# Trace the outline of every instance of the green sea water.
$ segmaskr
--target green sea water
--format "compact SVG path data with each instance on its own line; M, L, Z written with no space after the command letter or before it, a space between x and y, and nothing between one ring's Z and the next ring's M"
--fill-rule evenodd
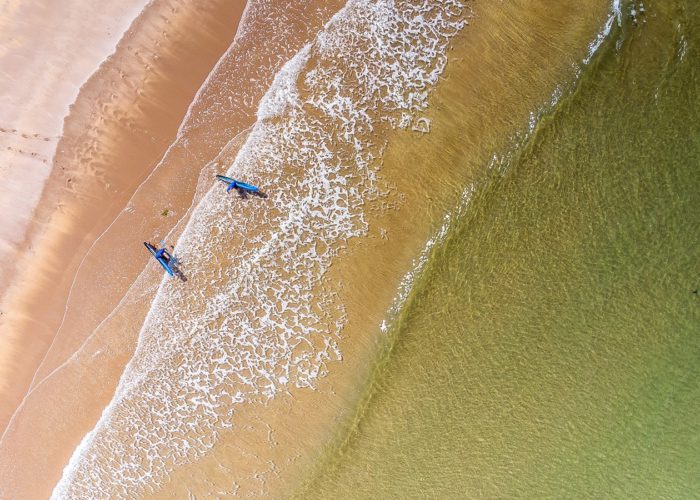
M435 248L388 335L388 340L350 427L298 494L306 498L691 498L700 496L700 271L700 3L695 0L648 0L636 21L629 15L633 4L623 4L623 20L582 73L574 90L540 121L527 141L479 182L469 204Z

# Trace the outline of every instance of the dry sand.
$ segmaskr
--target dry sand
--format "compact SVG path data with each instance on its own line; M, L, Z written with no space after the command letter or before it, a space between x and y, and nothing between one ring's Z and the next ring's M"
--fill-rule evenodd
M18 337L26 341L34 336L11 331L6 325L11 319L11 309L3 298L7 295L22 254L29 249L28 226L46 180L50 173L57 144L70 104L75 101L80 87L114 49L119 39L148 0L130 0L104 5L100 1L58 0L53 2L5 1L0 10L0 167L0 250L0 429L4 429L9 407L16 400L6 392L16 390L10 386L11 375L24 361L9 345ZM39 345L42 341L34 339L28 341ZM92 20L89 24L84 22L85 17Z
M50 2L20 1L4 2L0 10L0 165L0 211L3 215L0 223L0 291L6 288L13 266L10 257L24 239L27 224L52 166L52 160L69 106L76 98L80 87L114 49L118 41L141 9L145 6L148 0L128 0L106 4L95 0L58 0ZM83 22L87 17L91 20L90 24Z

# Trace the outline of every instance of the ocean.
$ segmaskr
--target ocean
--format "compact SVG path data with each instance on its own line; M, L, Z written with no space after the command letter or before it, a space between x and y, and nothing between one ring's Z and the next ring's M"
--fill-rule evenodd
M695 1L623 2L606 38L580 71L574 85L509 147L497 153L427 255L424 267L398 312L360 403L314 470L303 481L297 496L307 498L456 498L572 498L693 498L700 489L700 455L698 451L700 396L700 308L699 287L700 166L700 7Z
M173 142L118 217L95 242L90 255L116 250L110 266L71 295L48 362L37 373L27 412L47 390L56 400L54 417L41 421L36 433L54 433L57 420L81 419L65 442L76 441L51 498L287 496L319 497L687 496L698 489L697 423L698 397L698 201L698 8L689 0L635 2L520 0L486 4L456 0L351 0L340 9L301 0L285 10L265 2L249 1L238 35L199 90ZM168 280L151 260L144 269L130 240L161 239L174 253L181 276ZM265 197L237 196L212 178L218 172L259 186ZM14 446L28 424L18 412L7 442Z

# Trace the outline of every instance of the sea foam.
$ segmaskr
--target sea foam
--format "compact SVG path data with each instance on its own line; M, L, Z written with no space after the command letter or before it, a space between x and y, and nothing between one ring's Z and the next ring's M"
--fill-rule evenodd
M163 280L142 328L136 353L124 372L115 396L92 432L82 439L53 494L54 498L102 498L137 495L156 490L175 467L198 459L216 444L221 430L233 427L236 406L245 402L263 402L294 388L310 388L342 357L338 342L346 322L343 304L337 299L338 285L323 278L350 238L362 237L368 230L367 211L378 206L385 193L379 173L385 134L392 128L427 128L420 114L447 61L445 53L451 38L465 26L464 6L456 0L430 1L352 0L332 18L315 39L286 64L259 105L258 121L227 174L256 183L270 196L266 199L241 199L215 185L198 205L175 247L187 282Z

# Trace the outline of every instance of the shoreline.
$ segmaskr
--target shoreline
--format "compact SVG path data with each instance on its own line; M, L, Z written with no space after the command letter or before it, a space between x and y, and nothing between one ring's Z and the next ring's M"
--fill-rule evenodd
M377 329L395 296L396 287L436 224L458 194L451 185L463 181L465 172L484 166L478 155L449 174L450 181L444 180L435 201L402 177L405 172L402 149L412 150L425 169L418 175L426 181L430 176L428 152L439 145L440 132L435 128L425 136L410 132L394 132L381 173L394 183L395 192L406 194L408 200L398 209L373 220L374 230L367 239L351 241L347 252L350 256L331 269L329 279L357 284L358 276L368 277L360 288L347 291L342 298L350 311L349 326L343 331L342 348L344 362L335 364L331 373L320 381L317 391L295 391L264 406L252 404L241 410L240 418L245 428L235 430L208 456L175 472L161 494L182 493L196 471L206 470L213 473L211 484L231 479L212 472L220 465L242 467L240 474L262 470L266 457L287 467L281 472L270 471L271 481L261 485L269 491L280 491L281 486L292 484L294 472L306 469L310 457L329 442L337 424L352 406L355 388L369 368L377 340ZM100 282L93 274L84 278L84 290L73 298L72 315L66 317L71 330L83 332L73 339L59 339L63 352L54 352L37 376L33 394L6 442L0 444L17 450L25 444L32 425L39 424L33 441L46 444L48 436L58 428L70 435L65 442L51 444L53 456L66 457L66 448L86 433L57 423L60 419L81 414L80 428L90 430L121 374L120 370L130 359L136 339L120 339L117 333L137 330L154 289L152 282L160 279L160 271L151 265L143 274L133 273L118 285L129 291L117 305L110 303L98 312L80 310L80 304L88 304ZM450 89L439 83L426 114L435 124L450 124ZM155 237L169 231L167 222L157 218L164 194L155 201L128 204L138 214L150 213L154 220L140 228ZM482 75L476 75L469 106L495 105L494 95L485 98L478 92L494 84L493 68L485 68ZM489 116L494 129L475 136L474 143L485 136L490 138L480 154L487 155L502 136L503 129L513 128L495 116ZM492 40L488 25L478 32L480 10L476 6L477 19L460 36L460 40L482 37L482 43ZM469 59L459 67L469 69L469 61L478 68L482 51L465 41ZM85 394L66 397L64 390L81 382L100 395ZM254 447L256 458L241 464L239 442ZM128 234L127 227L136 219L116 220L111 235ZM307 420L301 440L295 429L289 427L294 416ZM531 108L521 102L510 102L512 111L526 117ZM135 250L129 250L134 270L147 261ZM210 123L202 119L200 135L193 126L192 140L202 139ZM408 209L420 212L417 232L407 214ZM49 402L56 408L56 415L39 416ZM160 193L167 193L157 171L149 181L160 185ZM377 225L387 227L391 245L383 243L385 234L377 229ZM191 491L206 491L210 483L196 483ZM454 62L450 62L445 77L454 81ZM191 167L188 176L205 179L196 167ZM238 486L253 492L258 485L256 481ZM96 246L97 253L110 248L107 239ZM372 297L373 313L366 311L367 295ZM380 261L384 269L380 275L372 276ZM88 265L97 270L99 261L87 260ZM178 224L183 223L190 212L187 207ZM221 136L231 132L230 127L222 127ZM500 41L518 46L521 40ZM16 472L22 465L12 463L11 468ZM32 463L24 474L30 477ZM485 128L472 123L475 131ZM205 103L209 100L204 94L200 99ZM220 159L217 164L226 165L226 160ZM98 386L108 380L106 389ZM252 444L261 438L263 445ZM235 145L225 155L234 153ZM190 195L180 193L180 200Z
M235 127L242 132L254 122L258 99L265 91L280 64L299 48L305 39L315 33L323 19L314 17L324 13L330 18L333 3L322 6L306 5L315 15L289 18L290 32L275 33L267 20L271 17L284 19L287 14L282 7L271 5L247 6L245 11L247 31L239 33L206 79L207 88L199 88L187 119L180 127L181 136L169 147L165 156L103 235L87 255L76 279L59 335L35 379L31 393L26 398L0 443L0 456L15 457L11 462L0 459L0 475L13 477L12 491L35 491L46 486L33 484L33 470L54 470L58 477L77 443L92 426L111 397L123 369L133 353L139 323L147 311L150 300L140 289L143 282L136 279L145 272L149 283L160 283L161 275L152 269L140 243L123 247L123 235L133 235L137 238L160 238L172 230L174 216L182 221L188 214L202 165L218 155ZM100 265L96 257L116 246L122 250L107 278L100 279ZM34 442L43 447L41 458L34 456L19 457L20 450ZM234 89L235 100L230 99L223 105L218 93ZM171 209L168 217L161 216L161 200L166 200ZM269 43L261 51L258 41L267 34ZM85 367L96 362L94 373L86 377ZM134 302L121 297L128 290L137 297ZM55 412L47 414L42 410L50 400ZM82 387L78 394L67 395L68 387ZM112 320L120 322L117 331L108 331ZM97 304L101 309L85 309L84 304ZM65 419L75 419L75 424L66 428ZM56 438L56 428L61 428L61 443ZM202 146L193 151L191 143L196 141ZM182 181L175 184L168 181L174 176ZM116 292L103 288L107 281ZM94 347L87 360L83 353ZM96 344L110 345L106 351ZM125 330L133 332L131 336L121 334ZM258 81L261 85L251 85L250 81ZM109 355L109 359L95 358Z
M41 237L47 244L49 254L53 254L58 246L63 247L58 253L65 255L71 252L70 248L81 247L80 262L73 258L72 282L59 301L66 304L60 315L45 320L56 334L31 386L59 363L52 358L55 347L66 345L66 352L71 353L77 345L72 331L68 338L60 339L61 331L72 328L68 321L70 294L76 292L84 265L91 263L89 254L141 188L154 174L162 159L179 139L182 125L203 82L232 41L243 9L224 0L215 0L205 10L181 6L181 0L158 0L150 4L150 10L136 20L133 37L123 42L120 58L102 72L98 72L88 84L75 120L66 124L67 135L62 156L57 158L56 185L66 185L44 196L46 214L39 214L38 220L50 220L52 226L60 226L57 241L51 242L52 234L42 231ZM100 288L112 288L98 274L110 274L118 282L121 273L106 269L104 263L94 262L100 269L87 279ZM52 204L60 205L66 192L80 203L79 209L65 210L58 214L52 208ZM23 309L29 310L40 301L40 291L30 291L23 303ZM118 241L102 254L109 257L109 266L114 265L113 249L121 251ZM81 304L91 303L93 292L76 299ZM189 67L178 66L182 58L189 61ZM50 270L45 269L42 276L50 276ZM104 199L110 199L110 205L105 208ZM189 200L174 200L185 205ZM51 286L43 283L36 289Z
M339 294L338 302L346 305L350 319L341 337L342 363L335 363L327 376L319 379L315 391L293 389L265 404L252 403L237 407L233 429L222 431L221 438L205 456L174 471L158 494L163 497L186 492L202 493L219 488L225 492L268 494L282 491L296 480L296 472L303 471L331 439L336 426L353 406L357 385L371 361L377 340L379 322L393 300L396 289L391 284L401 281L414 255L414 250L420 252L430 231L430 221L439 224L445 208L450 207L449 192L457 198L462 191L452 189L467 172L479 173L494 150L525 124L533 108L546 101L563 76L571 73L570 59L562 57L559 65L543 65L535 77L529 73L531 55L546 61L549 54L538 51L538 33L528 32L526 20L520 20L520 24L508 27L526 31L522 38L498 37L486 20L476 35L477 43L463 47L468 54L459 66L466 72L480 65L485 47L497 55L503 47L509 47L513 65L525 72L512 75L513 80L525 79L529 83L540 82L544 87L530 86L529 100L523 101L522 94L510 95L505 108L498 96L478 91L495 87L506 92L513 89L488 65L477 73L466 109L478 109L485 104L516 114L507 121L497 112L487 116L493 127L484 127L480 116L471 115L467 126L474 134L474 144L486 143L466 164L460 164L440 186L443 199L435 200L423 191L414 189L412 180L405 178L404 148L412 150L411 158L420 158L423 169L418 179L430 179L431 149L443 144L436 130L424 136L403 132L394 133L381 173L396 182L395 189L411 198L399 210L386 212L382 217L392 220L388 235L394 246L383 245L382 232L375 227L369 238L351 240L341 262L334 264L326 278L328 282L353 283L352 288ZM572 61L580 61L586 50L576 36L591 36L598 27L604 8L582 20L564 9L561 29L565 34L574 27L578 29L571 37ZM452 89L438 90L427 114L437 124L436 114L442 114L441 123L450 124L452 93L461 85L453 80ZM491 11L491 18L484 15L485 11L476 11L492 22L508 20L514 16ZM405 212L410 209L421 215L418 223ZM442 133L459 134L459 128L449 127ZM416 226L426 229L424 236L415 232ZM550 27L551 36L558 36L557 28ZM541 13L531 12L532 17L542 19ZM404 254L396 259L397 245ZM451 151L455 158L460 158L460 151ZM521 50L524 44L530 51Z
M68 309L66 300L92 242L122 210L137 185L146 178L177 132L184 116L207 75L232 42L244 7L244 3L216 2L203 9L182 8L178 0L158 0L151 3L135 18L114 51L80 89L79 96L71 106L57 149L53 168L27 231L28 249L18 261L19 272L3 296L0 347L4 370L2 382L4 391L0 427L4 432L9 418L40 373L40 366L56 345L54 334ZM190 59L188 66L178 66L181 56ZM87 311L83 302L81 313Z

